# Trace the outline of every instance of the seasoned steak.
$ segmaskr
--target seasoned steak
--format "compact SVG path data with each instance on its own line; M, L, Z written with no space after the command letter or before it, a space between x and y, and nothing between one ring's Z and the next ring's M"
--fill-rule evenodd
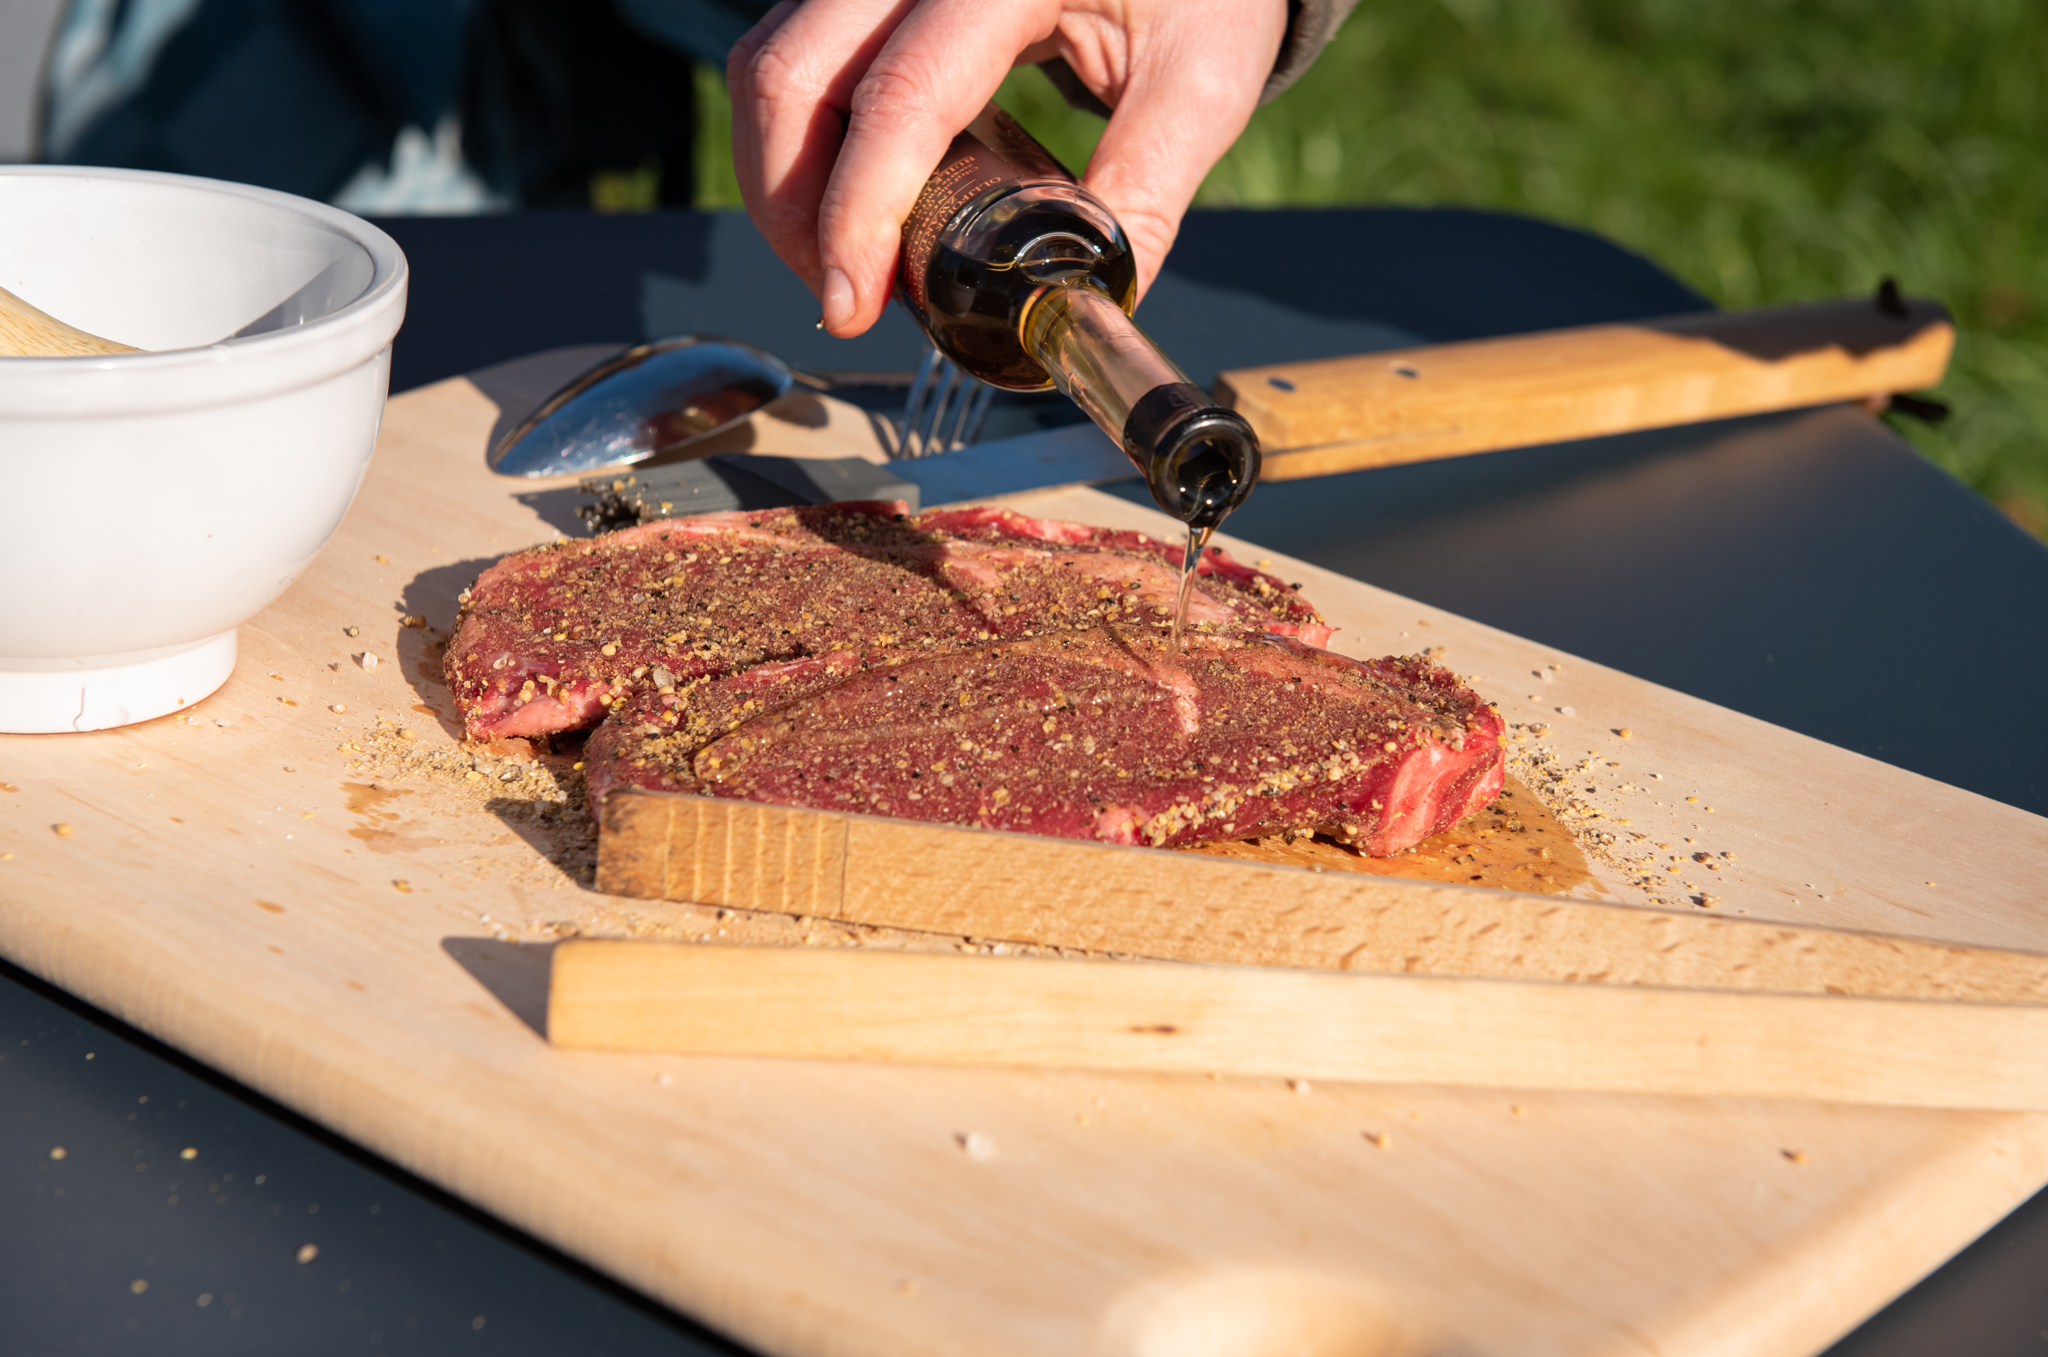
M533 735L588 726L628 695L841 650L873 658L1117 623L1166 624L1178 588L1177 555L1154 539L991 511L942 511L910 519L900 503L882 502L701 515L511 554L485 572L468 593L443 666L471 737ZM1198 628L1284 632L1320 644L1330 633L1309 607L1277 580L1216 554L1205 557L1189 619Z
M1183 543L1132 530L1103 529L1064 521L1033 519L1000 507L980 506L967 508L930 510L915 520L924 529L971 541L1045 542L1076 549L1117 551L1154 557L1178 571L1182 563ZM1257 628L1268 634L1292 636L1318 648L1328 643L1332 631L1298 593L1269 573L1233 560L1221 547L1210 547L1201 555L1196 572L1204 588L1223 597L1237 595L1271 615Z
M1154 627L1106 626L923 654L838 652L756 669L666 693L641 690L618 709L585 747L592 805L618 788L639 787L1126 844L1173 846L1317 827L1372 855L1389 855L1447 827L1500 794L1503 772L1501 717L1451 674L1418 658L1358 662L1287 639L1237 631L1190 634L1181 653Z

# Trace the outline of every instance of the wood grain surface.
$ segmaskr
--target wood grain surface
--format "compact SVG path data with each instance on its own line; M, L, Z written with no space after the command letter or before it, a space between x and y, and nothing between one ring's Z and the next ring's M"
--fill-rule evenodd
M584 939L558 945L552 958L548 1036L558 1047L679 1054L1210 1074L1491 1088L1813 1100L1867 1105L2048 1111L2048 1008L1408 975L1339 975L1259 966L922 955Z
M460 590L497 554L549 537L571 500L553 488L494 481L482 463L495 408L460 380L394 399L366 486L329 548L286 595L243 629L236 676L194 711L121 731L0 738L0 950L25 967L660 1299L778 1356L1466 1353L1795 1354L1817 1350L1945 1258L2048 1179L2048 1120L2036 1114L1857 1108L1818 1103L1474 1090L1184 1075L863 1065L555 1050L542 1036L550 945L570 936L988 953L1014 945L597 893L571 752L459 746L436 650ZM1709 893L1729 915L2031 951L2048 943L2035 866L2048 848L2043 821L1275 555L1336 624L1350 654L1436 647L1532 735L1518 771L1595 846L1579 897L1680 908ZM1091 491L1019 496L1026 511L1158 528L1156 515Z
M630 789L611 794L601 837L597 886L610 893L806 915L843 922L1157 959L1396 974L2020 1004L2048 1003L2048 956L1839 929L1803 927L1698 908L1685 912L1151 849L1108 845Z
M0 289L0 356L35 357L98 356L141 351L133 347L88 333L48 315L5 289Z
M1874 399L1935 386L1944 374L1955 336L1946 310L1937 303L1912 299L1890 312L1869 299L1731 312L1710 312L1628 324L1609 324L1225 372L1216 382L1216 398L1247 416L1267 450L1262 476L1281 480L1843 401Z

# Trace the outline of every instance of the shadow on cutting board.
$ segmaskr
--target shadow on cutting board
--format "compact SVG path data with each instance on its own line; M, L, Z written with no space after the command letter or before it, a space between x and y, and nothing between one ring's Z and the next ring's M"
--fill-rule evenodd
M419 572L404 587L399 600L407 613L422 616L433 630L444 634L452 630L460 604L460 595L473 584L477 577L501 558L494 556L480 556L433 567Z
M453 936L442 939L442 949L522 1022L545 1041L547 1037L547 1007L553 943L522 944L487 938Z
M486 801L484 808L539 856L562 872L569 882L585 890L593 889L597 851L597 829L583 808L579 786L558 813L551 813L543 802L506 796L494 796ZM581 756L585 731L551 736L552 748L537 757L559 780ZM509 757L523 761L522 756L515 753ZM498 741L482 748L494 748Z
M405 614L425 619L425 628L400 626L392 643L402 675L418 699L412 710L435 718L448 735L459 742L464 737L462 724L443 672L444 649L454 627L460 596L486 568L495 563L492 558L474 558L424 570L406 584L398 601Z

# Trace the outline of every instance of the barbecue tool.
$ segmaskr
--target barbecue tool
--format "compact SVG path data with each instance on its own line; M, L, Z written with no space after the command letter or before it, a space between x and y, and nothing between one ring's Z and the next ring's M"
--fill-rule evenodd
M996 388L962 371L935 348L928 348L917 370L898 429L897 445L891 452L892 458L914 460L957 450L975 442L987 417Z
M1936 404L1898 394L1937 385L1944 373L1955 331L1939 303L1902 297L1889 286L1875 297L1739 312L1712 312L1228 371L1218 377L1216 395L1248 417L1266 449L1262 478L1275 481L1845 401L1938 413ZM1130 462L1096 427L1080 424L976 443L977 417L932 440L961 404L921 400L914 388L888 472L920 487L924 505L1059 485L1129 478ZM557 474L615 463L584 461L513 474ZM600 373L601 367L543 407L539 420ZM860 374L806 374L812 380L858 381ZM870 374L910 386L905 374ZM949 380L938 373L925 378L935 390ZM751 346L731 347L775 362ZM632 461L653 454L626 447ZM949 446L922 455L936 441Z
M592 472L631 465L720 434L799 386L822 392L854 387L910 389L895 455L919 457L971 443L987 413L992 389L959 373L933 350L914 373L805 370L741 340L683 334L632 346L594 366L565 385L489 450L487 462L500 475L540 478Z

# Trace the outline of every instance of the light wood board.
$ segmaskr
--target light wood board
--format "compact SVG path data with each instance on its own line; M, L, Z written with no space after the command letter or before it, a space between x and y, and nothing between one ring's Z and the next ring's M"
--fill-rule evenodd
M562 1048L680 1054L1235 1075L1487 1088L1810 1100L1879 1106L2048 1111L2048 1007L1393 974L1344 975L1238 964L1171 965L1148 961L887 954L860 949L705 945L620 939L577 939L555 946L547 1012L548 1039Z
M1158 1075L935 1069L554 1051L538 1032L550 938L575 934L843 945L856 930L599 895L586 888L590 843L558 802L551 761L456 749L431 632L400 625L409 613L445 629L461 588L494 555L542 538L562 503L489 477L481 456L495 410L462 381L395 399L366 488L324 556L286 596L244 629L236 677L193 713L119 731L0 740L0 951L43 976L634 1285L772 1354L983 1354L1357 1352L1795 1354L1820 1349L2048 1180L2048 1120L2037 1115L1842 1108L1835 1105L1474 1091ZM1663 875L1756 917L2040 951L2048 934L2033 870L2048 848L2043 822L1335 576L1275 559L1336 622L1352 654L1438 645L1517 721L1548 720L1553 760L1570 767L1592 747L1619 762L1572 793L1682 851L1685 837L1739 856L1731 867ZM1155 515L1090 491L1020 497L1030 512L1158 527ZM1597 861L1582 894L1645 901L1625 868ZM975 944L859 930L860 946L957 949Z
M2048 1002L2048 956L1843 929L1800 927L1703 908L1686 911L1506 892L1467 885L1092 843L634 789L614 792L607 803L596 884L617 894L805 914L831 920L1156 959L1406 975L2021 1004ZM1381 862L1397 870L1413 861L1398 856Z

